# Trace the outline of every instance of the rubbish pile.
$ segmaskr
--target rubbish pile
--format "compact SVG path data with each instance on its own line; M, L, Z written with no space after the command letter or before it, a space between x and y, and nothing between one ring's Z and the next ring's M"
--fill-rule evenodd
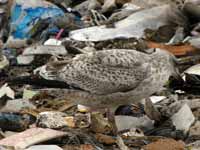
M0 150L196 150L200 149L200 53L200 0L194 0L27 0L0 0L0 137Z

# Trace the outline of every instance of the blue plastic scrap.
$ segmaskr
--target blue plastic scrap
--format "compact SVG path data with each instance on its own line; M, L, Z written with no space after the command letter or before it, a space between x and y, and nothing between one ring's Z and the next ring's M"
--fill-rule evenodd
M24 0L16 0L16 2L13 7L11 13L11 29L12 35L14 38L21 39L29 39L31 35L29 33L30 31L39 20L44 19L52 19L58 16L64 16L64 12L59 8L56 6L45 1L45 2L41 0L27 0L25 5ZM38 4L38 1L40 5L37 5L35 6L30 4L30 6L27 6L27 3L36 3Z

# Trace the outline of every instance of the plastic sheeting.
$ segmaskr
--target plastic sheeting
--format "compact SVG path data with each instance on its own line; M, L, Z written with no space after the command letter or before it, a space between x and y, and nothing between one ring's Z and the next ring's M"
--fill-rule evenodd
M15 38L21 39L30 38L31 34L29 34L32 29L37 22L44 19L49 19L50 21L53 20L54 17L58 16L62 16L65 14L64 13L61 9L54 5L48 2L40 0L16 0L13 6L11 13L11 28L12 36ZM55 30L52 32L55 32L59 29L54 28L53 30Z

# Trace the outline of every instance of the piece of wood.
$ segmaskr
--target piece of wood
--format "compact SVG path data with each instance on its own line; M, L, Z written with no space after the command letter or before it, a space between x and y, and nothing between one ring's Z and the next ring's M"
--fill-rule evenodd
M151 100L148 98L145 100L145 112L149 118L156 121L160 121L161 119L161 114L160 113L157 109L153 104Z

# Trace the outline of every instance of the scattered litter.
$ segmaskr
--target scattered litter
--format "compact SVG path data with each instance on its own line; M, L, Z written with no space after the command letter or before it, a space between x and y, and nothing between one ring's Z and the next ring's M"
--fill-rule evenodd
M189 44L175 45L169 45L161 43L154 42L150 41L148 41L147 44L149 48L160 48L168 51L172 53L177 56L187 56L188 54L197 52L198 53L197 47L196 49L194 46L193 46Z
M1 0L0 3L3 4L7 3L9 1L7 0Z
M46 54L53 55L66 55L67 53L67 52L64 46L57 46L49 45L51 46L45 45L46 46L40 45L35 45L37 46L32 46L27 48L23 51L22 55L42 55Z
M119 136L117 138L117 143L120 149L121 150L129 150L129 149L124 143L123 139Z
M43 150L41 149L48 150L63 150L63 149L55 145L39 145L35 146L32 146L24 150Z
M8 100L4 107L0 110L0 112L19 112L23 110L24 109L36 109L36 106L32 104L29 100L25 99L15 99L13 100Z
M70 38L80 41L100 41L112 39L117 38L130 38L134 37L137 38L141 38L144 34L144 30L147 29L158 29L158 28L167 24L169 20L169 17L173 21L172 17L175 17L174 20L182 20L181 24L185 22L184 17L180 19L180 13L176 14L177 12L172 9L170 5L165 5L161 6L155 7L149 9L143 10L135 13L123 20L116 23L115 22L114 28L108 28L105 26L99 26L83 29L72 31L70 33ZM157 13L159 10L159 14ZM168 13L166 12L170 12L170 14Z
M36 128L32 128L20 133L14 135L9 137L2 140L0 140L0 145L11 146L15 147L17 149L23 149L33 145L36 144L57 138L63 137L63 136L67 135L67 133L60 131L58 131L50 129Z
M199 140L197 141L189 144L185 147L191 150L198 150L200 146L200 141Z
M198 121L190 128L189 135L190 137L195 136L199 136L200 132L200 121Z
M0 98L3 98L1 97L6 96L11 99L14 99L15 93L7 84L4 84L0 89Z
M137 128L132 128L127 132L123 133L122 135L126 137L144 137L145 136L142 130L141 130Z
M33 34L37 34L34 32L38 32L39 29L36 27L39 22L39 21L47 19L50 23L55 17L60 16L64 16L64 12L59 8L48 2L40 0L37 1L31 0L28 2L24 0L16 0L11 12L11 28L12 36L17 39L25 39L30 38ZM55 30L57 30L56 26L55 28L54 26Z
M48 45L51 46L49 45L56 46L60 46L62 43L62 41L55 39L47 39L49 40L45 41L44 45Z
M104 118L102 114L98 112L94 113L92 113L91 116L91 130L97 133L99 133L108 134L112 132L112 127L109 121L105 118Z
M200 48L200 43L199 45L200 38L193 38L189 40L189 43L193 46L197 48Z
M23 95L22 99L28 100L32 98L39 93L37 91L33 91L25 89L24 88Z
M67 145L62 148L65 150L103 150L101 148L92 146L93 145L87 144L83 144L85 145L78 145L80 146L72 145Z
M196 75L200 76L200 64L196 64L198 65L195 65L191 67L184 71L184 73L189 74ZM185 78L185 74L183 77L184 80L187 80Z
M5 56L0 56L1 57L0 60L0 69L2 69L9 65L9 62Z
M66 114L59 112L43 112L38 115L37 124L38 127L47 128L55 129L59 129L63 127L66 127L67 125L67 121L65 120ZM67 120L69 120L68 118Z
M184 39L184 35L185 37L184 32L184 28L180 27L176 30L175 34L168 43L169 44L174 44L175 45L176 44L180 44Z
M81 105L77 105L77 107L78 111L82 113L86 113L90 111L90 108L86 106Z
M0 0L0 137L0 149L5 150L44 150L137 150L197 150L200 146L200 92L200 58L199 54L200 42L200 0L194 0L71 0Z
M98 134L95 135L95 137L99 142L104 144L111 145L116 143L116 139L115 139L111 136L106 135L98 133Z
M152 102L153 104L154 102L154 104L164 100L167 98L164 96L151 96L150 99Z
M164 150L162 149L169 150L184 150L184 144L182 142L178 142L172 139L166 139L162 140L162 139L160 140L155 142L147 145L147 146L144 147L144 150Z
M34 60L34 56L29 55L31 56L18 55L17 60L17 64L22 65L27 65L31 64Z
M0 114L0 128L5 131L23 131L29 127L29 125L33 124L36 120L36 118L35 117L28 114L12 113L7 112L9 113L3 112L1 113Z
M147 98L145 102L145 112L148 117L152 120L159 121L161 120L161 115L157 108L154 106L151 100Z

